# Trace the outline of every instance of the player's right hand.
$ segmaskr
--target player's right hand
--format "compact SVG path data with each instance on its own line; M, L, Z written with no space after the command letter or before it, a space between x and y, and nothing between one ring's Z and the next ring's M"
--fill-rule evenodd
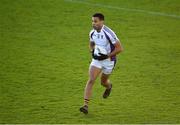
M108 55L105 55L100 53L99 52L100 56L98 56L94 54L94 50L92 50L92 58L96 60L99 60L100 61L108 58Z
M98 56L94 55L94 48L91 52L92 56L92 58L97 60L97 57Z

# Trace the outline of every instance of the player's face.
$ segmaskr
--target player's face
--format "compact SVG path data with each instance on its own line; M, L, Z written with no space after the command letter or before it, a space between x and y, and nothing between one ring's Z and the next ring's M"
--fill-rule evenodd
M104 21L99 19L98 17L92 17L92 27L96 30L100 30L102 28Z

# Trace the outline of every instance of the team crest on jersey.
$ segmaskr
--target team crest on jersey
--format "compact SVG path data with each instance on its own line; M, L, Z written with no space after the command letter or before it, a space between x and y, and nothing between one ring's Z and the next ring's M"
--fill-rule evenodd
M103 39L104 36L100 34L97 34L97 38L99 39ZM96 36L96 35L95 34L95 36Z

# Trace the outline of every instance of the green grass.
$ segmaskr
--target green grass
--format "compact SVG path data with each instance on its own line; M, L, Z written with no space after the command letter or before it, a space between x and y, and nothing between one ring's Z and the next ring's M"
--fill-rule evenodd
M81 3L76 3L60 0L1 0L0 3L0 123L180 123L180 40L180 19L176 18L148 14L146 13L112 9L104 7L97 7ZM100 85L99 78L93 88L93 95L89 107L89 114L85 116L79 112L79 108L83 103L83 93L85 84L88 78L88 68L91 57L88 50L88 44L89 40L88 35L91 28L91 15L96 12L101 12L105 14L106 18L106 24L114 30L120 38L125 50L122 54L119 55L118 61L116 68L111 77L113 85L113 90L111 96L106 100L102 99L102 95L104 88ZM139 1L131 0L94 0L92 1L88 0L87 2L120 7L160 12L170 14L180 15L180 0L137 0Z

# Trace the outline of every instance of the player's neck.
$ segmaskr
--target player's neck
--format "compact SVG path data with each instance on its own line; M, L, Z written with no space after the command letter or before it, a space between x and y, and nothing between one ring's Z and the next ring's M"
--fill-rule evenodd
M97 33L101 32L101 29L99 29L95 31L99 32Z
M95 31L100 32L101 32L101 28L102 29L104 25L103 25L98 29Z

